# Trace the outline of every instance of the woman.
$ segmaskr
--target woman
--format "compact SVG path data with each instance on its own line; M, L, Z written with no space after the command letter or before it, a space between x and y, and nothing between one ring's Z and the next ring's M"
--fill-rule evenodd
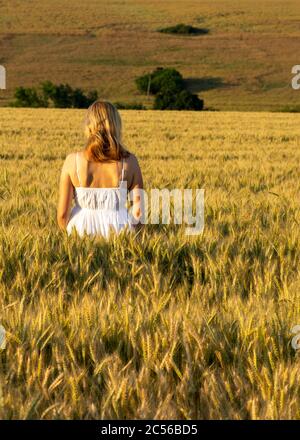
M136 157L124 148L121 141L121 119L118 111L111 103L103 101L96 101L89 108L87 112L85 131L88 140L85 148L81 151L69 154L66 158L61 171L57 212L57 220L60 228L66 230L70 235L74 227L79 235L88 234L97 234L108 237L111 231L119 232L123 229L134 230L142 214L140 193L143 187L143 181L141 171ZM132 197L132 217L128 212L125 204L129 190ZM74 197L75 205L71 211L71 202Z

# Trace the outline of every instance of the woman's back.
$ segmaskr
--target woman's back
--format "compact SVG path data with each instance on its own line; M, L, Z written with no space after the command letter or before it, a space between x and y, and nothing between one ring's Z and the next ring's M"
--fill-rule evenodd
M68 234L75 228L80 235L87 234L98 234L108 237L111 228L118 232L126 226L131 229L132 225L125 205L127 197L127 181L124 180L125 170L129 166L124 157L120 162L100 163L95 163L86 159L84 152L77 152L75 155L75 162L71 179L72 179L74 187L74 195L75 205L71 213L70 220L67 227Z
M126 174L126 181L131 175L130 159L124 158L119 161L103 162L97 162L89 160L86 155L85 151L75 152L74 157L75 161L71 178L74 187L95 188L116 188L119 186L119 182L124 180L125 172Z
M111 228L117 232L127 226L130 230L133 226L131 219L136 223L140 216L140 198L139 191L143 186L141 171L136 157L127 150L122 143L121 136L121 117L117 110L111 103L99 100L93 103L88 109L85 121L85 133L87 137L87 142L85 150L67 155L61 172L59 196L57 215L58 224L70 234L74 227L80 235L84 233L108 236ZM127 191L132 191L132 211L133 216L129 217L126 207ZM76 202L71 211L72 198Z

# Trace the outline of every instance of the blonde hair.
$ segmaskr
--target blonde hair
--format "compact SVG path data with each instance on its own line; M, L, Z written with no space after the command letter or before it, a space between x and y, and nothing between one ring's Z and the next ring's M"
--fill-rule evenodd
M112 103L105 101L97 100L88 108L85 123L85 133L88 139L86 149L93 161L99 162L120 160L124 157L129 157L129 152L124 147L121 140L122 124L120 114Z

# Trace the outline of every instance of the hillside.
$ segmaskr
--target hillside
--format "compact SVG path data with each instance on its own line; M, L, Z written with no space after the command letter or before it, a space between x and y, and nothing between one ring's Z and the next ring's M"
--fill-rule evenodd
M96 88L102 97L115 101L152 103L137 92L134 81L137 76L150 71L157 66L174 67L182 73L190 90L204 98L207 107L223 110L277 110L287 105L298 105L300 95L290 87L292 65L299 64L298 49L300 45L300 8L298 0L263 0L254 4L252 0L206 0L202 1L194 0L175 1L171 0L91 0L86 4L78 0L27 0L0 1L0 61L7 69L8 90L0 92L0 105L5 105L12 97L15 86L30 86L47 79L57 82L67 82L74 86L89 89ZM181 22L209 29L209 34L189 37L157 33L158 28L173 25Z

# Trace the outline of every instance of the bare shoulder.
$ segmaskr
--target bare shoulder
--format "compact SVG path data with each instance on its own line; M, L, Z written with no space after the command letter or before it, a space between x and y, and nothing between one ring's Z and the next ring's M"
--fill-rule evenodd
M77 152L70 152L72 153L68 153L66 156L65 160L68 162L72 161L73 158L74 160L76 153Z
M68 172L74 168L74 164L76 155L76 152L71 152L66 155L63 166L64 170Z

